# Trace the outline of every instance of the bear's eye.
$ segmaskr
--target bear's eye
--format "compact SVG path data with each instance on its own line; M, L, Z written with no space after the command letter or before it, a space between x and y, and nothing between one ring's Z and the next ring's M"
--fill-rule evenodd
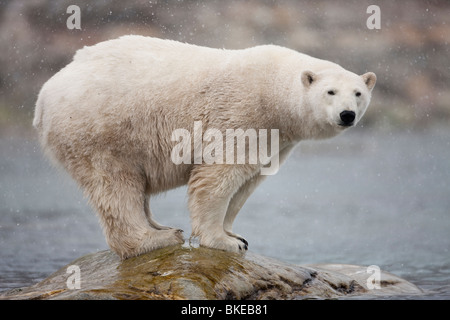
M356 97L360 97L361 96L361 92L357 92L355 93Z
M334 90L330 90L326 93L328 93L328 95L335 95L335 91Z

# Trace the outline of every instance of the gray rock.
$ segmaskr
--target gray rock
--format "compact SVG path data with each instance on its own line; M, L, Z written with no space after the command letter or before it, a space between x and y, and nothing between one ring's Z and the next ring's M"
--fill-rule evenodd
M248 252L243 255L211 249L176 246L165 248L122 261L110 250L86 255L65 266L41 282L30 287L10 290L0 295L0 299L186 299L324 299L344 297L368 296L414 295L423 293L418 287L398 277L382 271L380 284L382 288L370 290L367 286L367 280L372 274L367 272L367 267L335 264L302 266L289 264ZM75 275L67 271L70 266L77 266L79 270L79 289L71 289Z

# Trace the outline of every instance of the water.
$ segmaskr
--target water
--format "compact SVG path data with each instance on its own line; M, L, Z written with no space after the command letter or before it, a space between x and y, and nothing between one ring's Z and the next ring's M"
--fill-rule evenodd
M407 131L387 131L383 133L364 128L356 128L334 139L318 142L304 142L293 153L287 162L275 176L270 176L249 199L235 221L234 231L247 239L253 252L297 264L324 263L345 263L363 265L374 265L404 278L424 289L424 295L413 299L450 299L450 129L429 129L421 132ZM32 139L0 137L0 290L32 285L83 254L108 249L97 219L75 184L66 174L52 167L43 157L36 141ZM180 188L152 200L151 205L158 222L185 230L185 236L190 235L189 214L186 208L186 188Z

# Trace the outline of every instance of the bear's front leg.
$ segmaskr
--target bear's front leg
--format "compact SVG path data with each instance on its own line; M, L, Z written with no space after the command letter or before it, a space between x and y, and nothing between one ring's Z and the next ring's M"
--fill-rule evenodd
M224 223L225 217L229 203L232 197L245 182L250 179L260 171L258 165L202 165L193 169L188 185L189 203L189 207L191 215L192 231L192 237L198 237L201 246L219 249L234 252L238 252L247 250L247 244L244 239L231 236L224 230Z

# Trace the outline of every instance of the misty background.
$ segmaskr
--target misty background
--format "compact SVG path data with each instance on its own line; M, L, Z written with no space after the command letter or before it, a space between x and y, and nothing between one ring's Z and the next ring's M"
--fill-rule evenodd
M327 262L375 265L402 276L428 290L426 296L445 298L450 296L450 127L450 53L450 1L293 1L94 1L0 0L0 290L33 284L83 254L107 248L97 219L75 184L63 173L52 167L43 157L31 124L38 92L43 84L60 69L70 62L75 52L82 47L128 34L137 34L176 40L209 47L239 49L262 44L277 44L320 58L330 60L355 73L375 72L378 79L368 111L358 126L338 137L327 141L302 143L276 176L270 177L249 199L236 220L235 231L245 236L252 251L286 261L302 264ZM186 238L191 234L184 188L180 188L152 201L152 208L159 223L184 228ZM381 10L381 28L372 30L366 27L368 5L377 4ZM65 24L71 14L66 12L68 5L78 5L81 11L81 30L69 30Z

